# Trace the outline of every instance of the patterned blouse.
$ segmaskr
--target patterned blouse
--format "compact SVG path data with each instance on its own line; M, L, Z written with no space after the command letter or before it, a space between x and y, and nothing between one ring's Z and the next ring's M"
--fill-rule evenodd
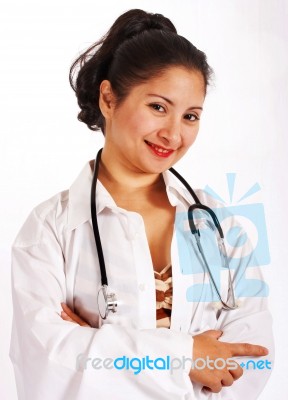
M172 268L171 263L164 268L162 270L160 273L155 271L154 272L156 291L156 319L157 325L156 323L157 328L161 327L170 328L171 319L172 303Z

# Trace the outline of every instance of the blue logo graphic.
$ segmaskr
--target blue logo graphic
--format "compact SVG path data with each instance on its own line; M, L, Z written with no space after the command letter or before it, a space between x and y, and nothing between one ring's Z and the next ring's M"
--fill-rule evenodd
M250 370L260 370L267 369L271 370L272 368L272 362L266 359L256 360L252 360L250 359L245 362L241 362L240 365L243 369Z
M234 202L233 198L236 174L226 174L230 200L227 206L225 201L207 185L204 190L207 200L203 200L204 205L215 204L211 208L215 212L223 230L227 252L227 257L232 276L235 274L233 284L236 297L268 297L268 285L260 279L249 278L249 268L269 265L270 259L264 211L264 206L260 203L238 205L253 194L259 191L260 187L258 183L252 186L238 201ZM228 279L228 270L223 252L219 249L217 237L219 236L212 219L207 212L197 209L193 214L196 226L199 231L201 243L209 266L218 290L223 292L223 282ZM177 213L176 220L176 228L180 265L182 274L187 275L193 274L199 278L200 274L207 272L200 254L194 237L191 233L187 213ZM204 283L202 278L201 283L196 283L189 287L186 294L187 301L194 302L212 302L220 300L211 282Z

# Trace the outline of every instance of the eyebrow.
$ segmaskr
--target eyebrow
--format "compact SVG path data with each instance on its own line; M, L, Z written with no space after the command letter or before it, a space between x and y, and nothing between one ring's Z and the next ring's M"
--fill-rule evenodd
M171 105L174 105L173 101L169 99L168 98L158 94L154 94L152 93L147 95L150 96L159 97L163 99L168 103ZM203 110L203 108L199 106L190 106L192 107L188 107L187 110L189 110L198 109Z

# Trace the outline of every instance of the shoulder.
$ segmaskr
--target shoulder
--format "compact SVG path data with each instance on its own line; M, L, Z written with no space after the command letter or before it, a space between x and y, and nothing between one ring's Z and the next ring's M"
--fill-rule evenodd
M188 182L187 182L193 192L196 196L196 199L178 178L169 170L163 173L163 177L168 191L173 192L178 198L182 198L187 204L187 206L191 205L197 202L197 198L199 199L200 203L209 207L213 209L222 208L223 204L214 198L203 189L196 189L191 187Z
M17 236L14 242L14 246L25 246L36 245L42 240L48 237L53 238L59 241L60 236L70 227L75 228L90 218L90 210L89 206L90 196L90 190L92 178L91 169L88 161L76 179L72 184L68 190L65 190L57 194L35 207L29 215Z
M24 247L38 244L45 229L49 229L51 231L57 232L57 225L59 225L60 220L64 221L67 220L69 193L68 189L57 194L36 206L30 213L27 218L16 237L13 246Z
M218 200L213 197L204 190L202 189L195 189L195 192L201 203L208 206L213 209L216 209L224 207L224 204L222 203Z

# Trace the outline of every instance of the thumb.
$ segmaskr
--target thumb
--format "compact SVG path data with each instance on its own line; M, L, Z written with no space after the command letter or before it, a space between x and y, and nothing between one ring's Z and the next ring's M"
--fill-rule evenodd
M208 330L204 332L203 331L202 335L208 336L215 339L219 339L222 336L223 332L224 331L218 330Z

